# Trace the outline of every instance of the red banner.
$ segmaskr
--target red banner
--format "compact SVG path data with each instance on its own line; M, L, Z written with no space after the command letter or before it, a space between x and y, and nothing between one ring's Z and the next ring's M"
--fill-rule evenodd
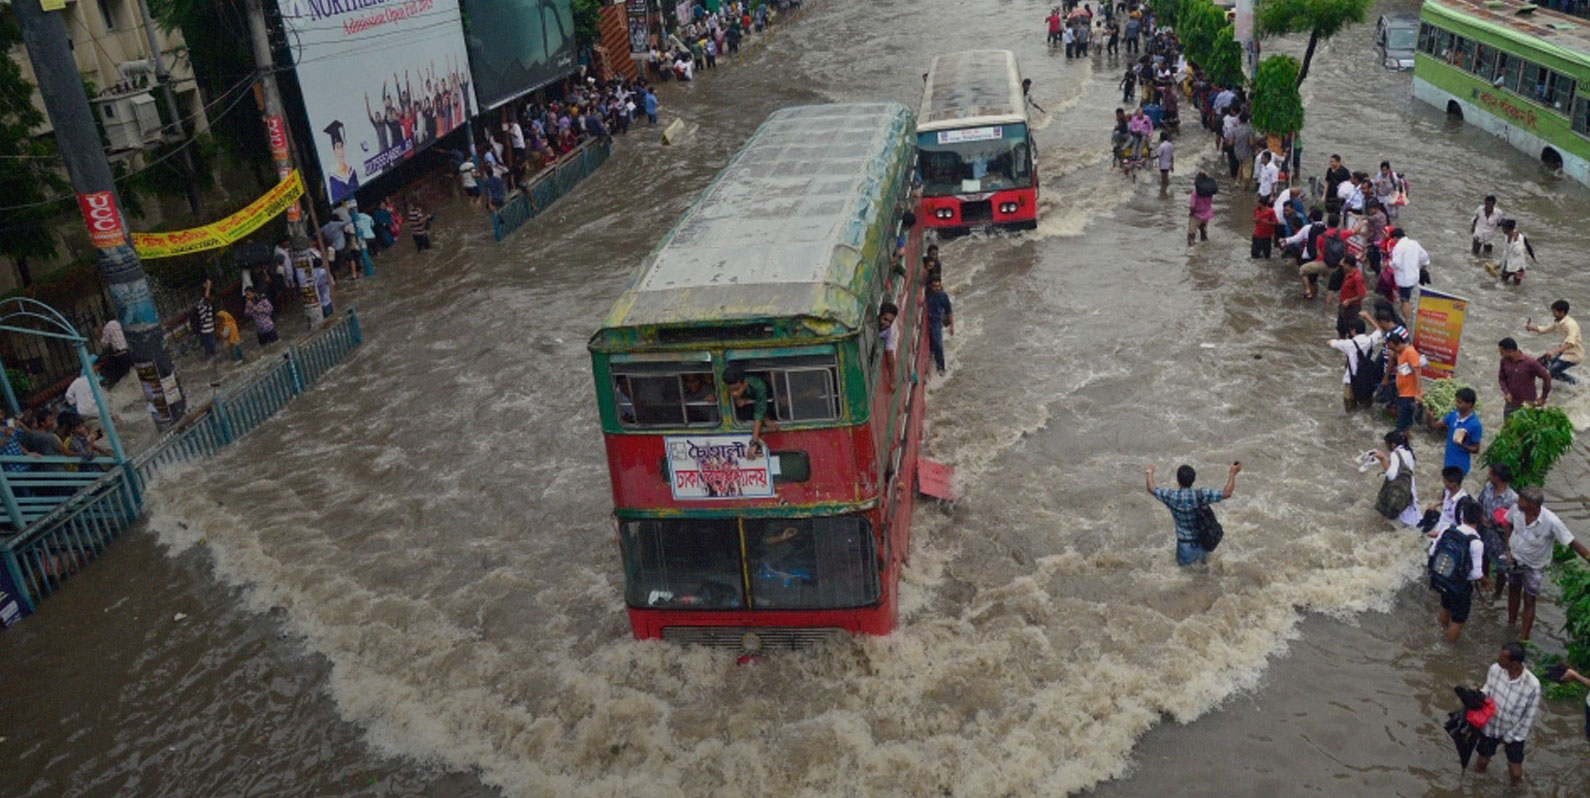
M268 143L273 159L279 161L288 159L288 147L286 135L282 118L278 116L269 116L265 119L268 135Z
M109 191L78 193L77 197L82 214L92 242L97 249L108 249L124 245L126 241L126 227L119 213L113 193Z

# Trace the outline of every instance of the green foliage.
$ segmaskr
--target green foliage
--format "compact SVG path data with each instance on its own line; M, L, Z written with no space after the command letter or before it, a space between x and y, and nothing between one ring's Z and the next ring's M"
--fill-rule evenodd
M1279 134L1291 133L1301 130L1304 120L1304 111L1297 85L1297 75L1301 66L1295 58L1285 55L1271 55L1260 62L1255 73L1252 104L1252 114L1254 127L1261 132Z
M149 0L151 12L161 30L181 32L188 46L176 59L189 62L206 99L214 103L243 81L253 82L255 70L250 34L241 3L206 0ZM271 159L263 123L253 101L245 100L234 106L230 112L216 115L230 104L230 99L215 105L210 111L209 128L216 149L226 151L240 162L270 166ZM211 181L207 167L212 160L195 152L196 167L204 181ZM192 120L184 120L185 133L193 134ZM179 158L172 158L177 170L182 169ZM272 169L267 174L274 183L274 173Z
M13 394L20 401L32 393L31 381L27 373L19 369L7 368L5 372L5 376L10 385Z
M1184 4L1184 0L1148 0L1148 6L1155 16L1159 24L1174 27L1178 27L1181 9Z
M1350 24L1364 22L1372 0L1266 0L1255 7L1255 30L1262 36L1277 36L1293 33L1309 33L1321 39L1329 39Z
M1550 468L1571 446L1573 434L1572 424L1563 410L1555 407L1523 407L1508 417L1501 431L1483 453L1483 460L1486 464L1505 463L1512 468L1514 485L1542 485Z
M1243 46L1235 38L1234 25L1226 24L1216 32L1211 49L1202 64L1209 80L1216 86L1237 86L1246 83Z
M1317 44L1332 37L1351 24L1364 22L1369 9L1373 4L1372 0L1264 0L1256 6L1254 21L1256 34L1262 37L1277 36L1293 33L1309 33L1310 39L1296 79L1299 85L1307 75Z
M586 48L594 45L599 41L600 0L572 0L572 10L574 21L576 43L579 48Z
M6 206L24 206L39 203L66 192L69 186L55 168L59 163L53 140L33 138L30 131L43 122L43 116L32 103L33 85L23 78L19 64L13 58L5 56L22 42L21 33L9 5L0 6L0 194ZM0 213L0 254L19 259L53 257L56 251L55 240L46 227L53 212L61 208L61 204L41 204Z
M1562 662L1582 673L1590 673L1590 572L1577 562L1570 562L1557 569L1553 577L1561 592L1560 601L1564 611L1565 621L1562 631L1567 646L1564 655L1544 654L1536 667L1537 674L1542 674L1554 664ZM1544 693L1547 698L1558 699L1582 698L1586 689L1578 683L1556 684L1543 681Z
M1438 420L1442 418L1449 412L1455 409L1455 394L1460 389L1473 387L1454 379L1431 380L1424 389L1424 404L1427 415ZM1476 409L1480 405L1476 401Z

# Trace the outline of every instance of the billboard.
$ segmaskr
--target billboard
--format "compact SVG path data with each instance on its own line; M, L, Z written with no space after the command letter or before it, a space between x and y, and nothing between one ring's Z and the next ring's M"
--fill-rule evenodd
M491 109L526 92L556 80L574 71L576 67L573 14L570 0L464 0L464 11L467 17L467 45L480 109Z
M457 127L474 114L472 84L457 0L279 0L288 45L296 68L328 199L334 204Z

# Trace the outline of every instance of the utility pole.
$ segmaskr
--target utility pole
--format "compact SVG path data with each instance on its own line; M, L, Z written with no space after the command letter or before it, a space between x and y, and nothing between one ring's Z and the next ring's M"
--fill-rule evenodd
M146 35L157 80L163 91L164 99L171 122L167 135L174 133L179 144L182 148L182 161L188 178L185 182L187 200L196 223L202 220L202 202L196 182L196 171L190 150L186 145L186 131L182 124L182 117L170 84L170 75L166 69L147 0L138 0L137 4Z
M289 128L283 115L283 104L275 75L274 62L261 0L245 0L245 10L250 30L252 46L264 101L264 119L269 147L279 179L285 179L295 167L291 145ZM310 245L311 232L306 229L299 200L286 211L289 234L294 252L287 277L297 286L310 329L317 327L323 319L321 305L313 282L312 260L305 252ZM312 235L319 242L319 221L312 219L315 225ZM309 214L315 213L311 204Z
M261 0L245 0L245 9L250 30L253 53L259 75L265 105L264 116L269 147L279 180L286 179L294 167L289 141L289 132L283 113L283 106L275 74L273 59ZM295 249L302 249L308 246L309 235L304 224L300 200L289 207L286 213L288 228Z
M128 230L97 127L74 60L64 20L59 12L45 12L39 0L12 0L13 7L34 71L39 89L96 253L97 267L114 302L139 379L157 425L161 428L184 416L186 404L172 364L163 344L163 332L145 272L130 242Z

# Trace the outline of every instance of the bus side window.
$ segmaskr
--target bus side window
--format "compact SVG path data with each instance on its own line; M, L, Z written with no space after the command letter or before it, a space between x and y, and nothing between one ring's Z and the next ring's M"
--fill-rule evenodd
M832 355L811 357L796 357L745 361L745 374L762 379L768 387L773 407L773 418L779 422L796 422L833 420L839 417L838 371L836 360ZM753 403L735 406L735 419L748 424L754 417Z
M653 368L613 371L613 390L620 423L626 426L679 426L718 425L720 417L719 405L714 376L703 364L661 364Z

